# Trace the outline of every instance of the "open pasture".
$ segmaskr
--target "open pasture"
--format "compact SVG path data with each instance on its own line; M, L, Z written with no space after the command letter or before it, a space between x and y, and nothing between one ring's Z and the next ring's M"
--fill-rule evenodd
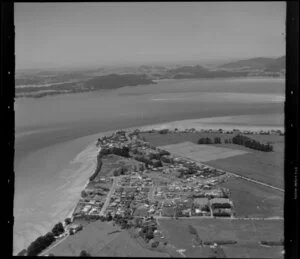
M208 161L206 157L202 157L202 161L212 166L248 177L280 188L284 188L284 136L274 135L262 135L255 134L246 136L266 144L268 142L272 144L274 148L274 152L264 152L251 149L240 145L230 144L195 145L201 149L201 146L207 150L212 147L223 148L231 150L238 150L246 152L244 154L225 157L218 156L212 161L213 156L208 157ZM178 149L182 156L186 156L183 150L187 149L184 145L180 151L179 149L182 142L186 142L188 141L197 144L199 139L208 137L213 140L216 137L220 137L223 144L225 139L231 138L237 134L226 134L209 132L205 133L204 132L188 133L177 133L171 132L167 134L151 133L141 133L142 138L143 137L153 145L158 146L171 146L175 147L172 151L176 152L175 145L172 144L179 144Z
M276 216L283 217L284 205L284 193L274 189L241 179L237 178L233 178L220 185L230 190L230 199L233 201L235 214L236 217L274 217Z
M200 144L202 145L195 144L191 142L182 142L182 143L164 146L161 147L161 148L170 152L175 155L187 157L191 159L195 160L199 162L205 162L213 160L222 159L239 155L247 154L249 151L242 150L229 148L220 147L218 146L208 145Z
M283 236L283 220L252 220L208 219L185 219L179 220L159 219L160 227L166 234L170 242L179 249L187 249L186 256L190 253L195 257L204 257L201 249L196 251L192 246L193 244L193 235L190 233L188 225L192 225L197 230L199 238L203 241L237 241L237 244L221 245L227 257L232 257L235 250L239 256L236 257L256 257L262 253L263 257L270 258L280 258L282 247L263 247L258 243L263 240L274 241L279 241Z
M156 132L152 133L147 133L141 132L140 136L145 138L146 141L155 146L162 146L167 145L176 144L187 141L197 144L199 139L208 137L212 139L212 140L216 137L220 137L223 144L226 138L227 139L234 137L237 133L232 134L213 132L170 132L166 134L161 134ZM284 136L274 135L267 135L251 134L249 135L245 135L251 138L264 143L270 142L271 144L278 143L284 143Z
M102 158L102 162L103 162L100 173L98 175L96 179L101 178L105 176L113 176L113 172L118 169L123 167L126 168L130 169L130 168L134 169L136 167L138 168L142 163L135 160L126 158L112 154L111 154L103 157Z
M79 256L80 252L84 250L88 251L92 256L101 256L134 257L164 257L168 256L167 254L151 251L140 246L141 245L131 238L127 231L122 231L118 226L114 226L109 223L105 223L98 221L88 225L81 231L74 235L68 237L61 243L48 252L58 256Z
M255 244L242 245L234 244L235 245L222 246L222 248L228 258L270 258L274 259L279 258L284 258L282 253L283 247L283 246L268 247Z
M207 161L207 164L212 166L218 168L234 173L275 186L284 189L284 143L273 143L274 148L274 152L265 152L253 150L249 153L234 157L228 157L226 158ZM251 150L241 146L236 147ZM228 144L223 146L229 146Z

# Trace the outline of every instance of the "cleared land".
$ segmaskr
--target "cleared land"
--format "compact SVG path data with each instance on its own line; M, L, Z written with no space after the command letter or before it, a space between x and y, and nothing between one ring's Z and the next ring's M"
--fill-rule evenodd
M98 175L96 179L96 180L105 176L113 176L113 172L118 169L123 167L129 169L135 169L133 168L138 167L143 164L142 163L135 160L126 158L112 154L102 157L102 162L103 162L100 173Z
M109 223L97 221L88 225L81 231L74 235L68 237L61 243L49 251L47 252L53 254L56 256L79 256L80 252L84 250L88 251L92 256L120 256L124 257L128 256L133 257L165 257L167 254L160 253L153 251L148 250L142 247L136 242L130 236L126 231L122 231L118 232L120 228Z
M235 214L236 217L272 217L276 216L283 217L284 205L284 193L267 187L238 178L232 178L219 186L227 188L230 190L230 197L233 201Z
M224 148L222 147L209 145L205 145L201 144L202 145L195 144L191 142L182 142L182 143L164 146L159 147L179 156L184 156L197 161L201 162L205 162L213 160L228 158L233 156L242 155L248 153L248 151L245 151L237 149Z
M176 133L172 132L166 134L162 134L158 133L154 132L156 133L140 133L140 136L143 137L149 142L153 145L158 146L160 146L180 143L185 141L189 141L194 143L197 144L197 143L200 138L204 138L208 137L212 139L216 137L220 137L223 143L225 139L228 139L233 137L237 134L230 134L210 132L186 132L188 133L180 132ZM284 136L272 135L256 135L252 134L254 135L246 135L253 139L263 142L279 143L283 143L284 141Z
M206 257L208 252L201 249L197 251L193 246L193 236L190 232L189 225L193 226L197 230L199 238L203 241L237 241L237 244L220 245L227 257L231 257L236 248L240 258L241 257L255 257L263 255L268 258L276 257L277 258L282 258L281 251L284 247L272 247L268 248L261 246L258 242L263 240L272 241L279 241L283 236L283 220L271 220L267 221L261 220L239 220L205 219L168 220L160 219L160 226L165 233L169 241L179 249L187 249L186 256L190 253L195 257Z
M272 135L246 135L252 138L266 144L268 142L272 144L274 148L274 152L264 152L251 149L239 145L231 144L226 144L210 145L221 148L234 149L236 150L247 151L248 153L237 156L233 156L226 158L207 161L206 164L247 177L284 189L284 136ZM208 137L212 139L215 137L220 137L223 143L225 139L231 138L236 134L206 133L170 133L166 134L152 133L141 133L141 136L154 145L163 146L189 141L196 144L199 138L203 138Z
M236 157L231 157L223 159L212 160L207 162L207 164L215 167L235 173L244 176L284 189L284 153L283 151L284 147L284 143L277 143L273 144L274 148L274 152L268 152L256 151Z

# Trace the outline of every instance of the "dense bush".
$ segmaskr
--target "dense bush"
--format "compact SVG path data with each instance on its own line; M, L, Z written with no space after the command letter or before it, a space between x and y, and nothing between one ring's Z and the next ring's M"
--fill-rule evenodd
M198 144L213 144L212 140L211 139L207 137L208 138L201 138L198 140Z
M230 217L232 215L230 213L224 212L214 212L213 215L214 216L226 217Z
M262 246L263 245L274 246L282 246L284 245L284 241L282 240L278 241L261 241Z
M28 250L24 249L18 253L17 256L26 256L27 252L27 251Z
M53 227L52 232L54 235L54 236L58 236L64 232L64 228L61 222L58 223Z
M214 144L221 144L222 142L221 143L221 138L219 137L215 137L214 140Z
M154 241L151 245L152 248L157 248L159 244L159 241Z
M101 160L102 156L100 151L97 157L97 166L94 173L90 176L89 180L92 181L95 179L101 170L102 166L102 158Z
M170 157L164 156L162 156L161 159L162 162L167 163L171 163L171 161Z
M83 250L81 251L79 256L82 257L91 257L91 255L85 250Z
M170 131L167 129L161 129L163 130L159 130L159 134L166 134Z
M152 159L152 165L155 167L161 167L162 166L162 162L159 160L154 159L153 161Z
M27 256L36 256L40 253L46 248L52 244L55 240L53 233L49 232L46 235L38 237L37 239L30 244L27 250Z
M211 205L212 209L221 208L231 208L231 205L227 203L215 203Z
M245 136L239 134L232 138L232 142L233 144L242 145L249 148L266 152L270 152L273 151L273 146L272 146L269 144L263 144L258 141L255 140Z
M65 220L65 224L68 225L71 223L71 218L66 218Z

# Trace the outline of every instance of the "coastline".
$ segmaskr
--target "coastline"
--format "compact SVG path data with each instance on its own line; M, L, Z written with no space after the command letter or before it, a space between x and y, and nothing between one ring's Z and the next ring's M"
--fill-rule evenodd
M50 214L53 218L52 222L63 221L66 217L71 217L76 207L81 192L88 184L90 175L92 174L95 167L97 150L93 148L97 139L101 136L109 135L118 130L122 130L122 128L109 131L101 132L59 144L63 146L69 146L64 150L58 152L70 152L72 149L72 143L82 143L80 150L74 158L68 164L76 164L80 168L72 172L72 175L68 172L63 176L69 181L60 188L64 188L66 192L55 205L56 209L61 210ZM181 129L191 128L200 129L217 129L221 128L225 130L233 129L250 130L251 125L243 125L229 124L237 120L237 116L223 116L221 117L217 117L197 119L187 120L172 121L165 123L150 124L136 127L123 128L123 130L127 130L138 129L143 130L169 128L172 129L176 128ZM277 126L256 125L251 127L257 130L271 130L282 129L285 127ZM34 240L31 239L26 241L25 248ZM14 251L14 253L18 253L19 251ZM246 116L238 116L242 118ZM48 160L48 156L44 158ZM69 177L73 178L74 180L70 179ZM214 121L214 123L210 122Z

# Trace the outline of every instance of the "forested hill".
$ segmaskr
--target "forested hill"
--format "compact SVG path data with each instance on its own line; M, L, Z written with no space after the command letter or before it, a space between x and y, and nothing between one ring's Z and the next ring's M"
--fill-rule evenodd
M220 70L213 70L213 71L201 66L197 65L198 66L187 66L181 67L174 69L168 70L168 76L172 78L178 79L183 78L207 78L238 77L242 77L247 75L247 72L228 71Z
M249 59L241 60L236 61L227 63L219 66L218 68L223 69L240 69L244 68L253 69L259 69L272 72L278 72L283 69L285 69L285 56L281 56L283 57L275 58L271 58L261 57Z
M110 89L114 89L119 88L125 86L133 86L149 84L154 84L154 82L146 77L145 75L131 74L108 74L110 75L98 76L86 81L84 85L87 88L91 90Z

